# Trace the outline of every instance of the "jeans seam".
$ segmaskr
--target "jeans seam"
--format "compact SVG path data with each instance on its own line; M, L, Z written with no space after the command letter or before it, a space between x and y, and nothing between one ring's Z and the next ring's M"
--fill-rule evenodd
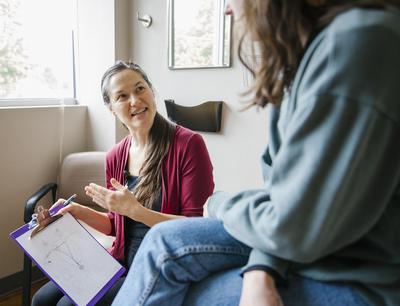
M220 246L210 245L204 245L200 246L187 246L180 248L169 254L168 253L159 258L156 262L157 273L151 278L150 283L146 288L143 293L137 304L138 306L142 306L148 298L156 283L160 275L161 271L161 267L166 261L171 260L175 260L179 258L183 257L189 254L211 253L215 253L230 254L247 256L248 252L240 248Z
M179 257L194 253L198 254L201 253L212 253L210 254L219 253L225 254L244 255L248 255L248 251L241 249L243 248L228 247L224 246L206 245L198 246L194 245L192 246L187 246L180 248L176 250L171 254L166 254L164 257L178 258Z
M161 272L161 269L156 264L158 272L152 277L150 283L145 289L142 295L137 304L137 306L141 306L145 304L144 303L148 298L148 297L153 289L157 280L158 279Z

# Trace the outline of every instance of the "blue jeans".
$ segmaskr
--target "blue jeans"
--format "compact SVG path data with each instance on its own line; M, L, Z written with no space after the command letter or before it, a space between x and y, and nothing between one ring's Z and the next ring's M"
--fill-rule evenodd
M251 249L229 235L218 220L205 218L188 218L188 219L164 222L153 227L147 234L135 258L125 281L112 305L116 306L131 305L185 305L189 306L238 305L241 291L242 279L239 274L240 268L246 264ZM337 305L368 306L349 284L323 283L299 277L292 277L287 288L278 288L285 306L316 306Z

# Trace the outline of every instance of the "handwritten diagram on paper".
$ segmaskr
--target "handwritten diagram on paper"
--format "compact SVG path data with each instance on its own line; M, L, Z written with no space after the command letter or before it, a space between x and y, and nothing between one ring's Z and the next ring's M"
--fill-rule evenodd
M68 238L64 239L60 236L60 240L53 245L51 245L46 241L42 241L43 245L46 246L46 249L49 248L49 250L46 255L45 258L47 266L54 263L53 258L60 256L60 258L64 257L64 260L71 263L72 269L77 268L80 270L84 270L84 266L78 258L78 256L73 254L78 252L80 250L74 250L71 244L68 240L79 232L74 232ZM60 233L62 231L57 227L55 230L56 233Z
M66 214L61 218L51 224L31 239L29 239L30 230L16 239L21 245L53 280L60 287L79 305L86 305L108 282L121 268L121 266L70 214ZM85 284L84 291L82 285Z

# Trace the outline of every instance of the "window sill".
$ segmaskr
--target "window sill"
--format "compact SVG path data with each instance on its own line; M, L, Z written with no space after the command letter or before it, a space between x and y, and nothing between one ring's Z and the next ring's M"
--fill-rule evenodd
M27 107L32 108L30 107L52 106L59 106L63 105L67 106L74 105L78 105L78 104L77 100L73 98L53 99L39 99L35 98L29 99L30 98L25 98L23 99L0 99L0 108L6 108Z

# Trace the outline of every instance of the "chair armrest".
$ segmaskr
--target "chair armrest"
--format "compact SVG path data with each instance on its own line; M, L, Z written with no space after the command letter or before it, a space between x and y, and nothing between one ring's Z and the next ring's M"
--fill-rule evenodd
M37 204L40 200L42 198L50 191L52 191L52 198L54 203L55 201L56 192L57 188L57 184L55 183L50 183L43 186L31 196L28 199L25 205L24 214L24 222L27 223L30 221L33 213Z

